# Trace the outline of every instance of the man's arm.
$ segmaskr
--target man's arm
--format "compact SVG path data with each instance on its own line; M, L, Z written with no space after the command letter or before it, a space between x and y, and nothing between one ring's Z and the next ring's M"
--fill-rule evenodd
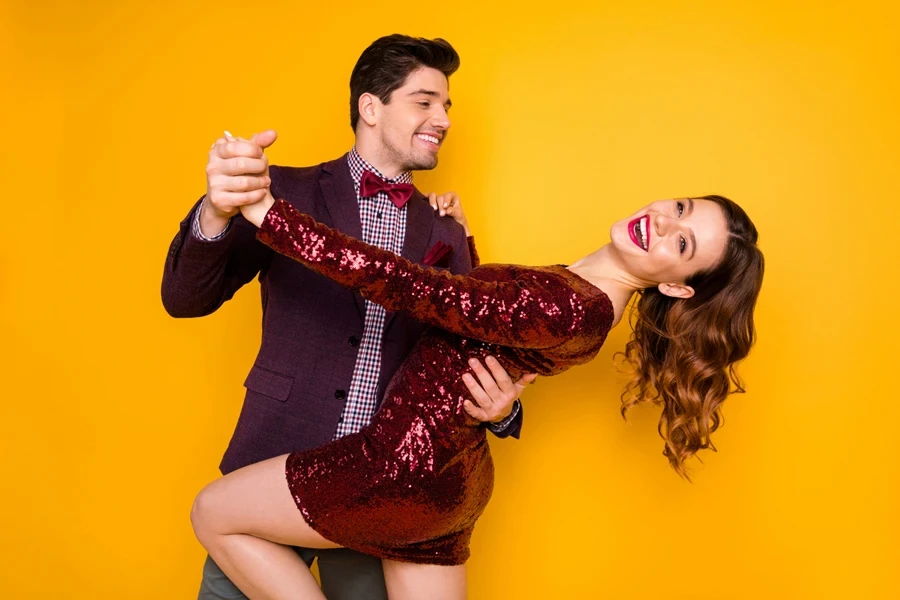
M255 277L271 258L273 252L255 240L255 228L240 216L235 217L221 237L210 240L203 239L196 232L198 214L202 202L201 198L182 223L178 233L171 243L164 267L161 292L163 304L167 312L174 317L200 317L211 313L232 297L237 290Z
M268 163L263 150L275 142L275 131L266 131L248 140L237 139L227 134L216 142L210 150L206 169L207 193L194 207L182 223L169 248L162 283L162 301L168 313L176 317L197 317L212 313L242 286L254 278L270 259L272 252L255 240L255 228L239 215L240 206L256 202L267 193L270 183Z

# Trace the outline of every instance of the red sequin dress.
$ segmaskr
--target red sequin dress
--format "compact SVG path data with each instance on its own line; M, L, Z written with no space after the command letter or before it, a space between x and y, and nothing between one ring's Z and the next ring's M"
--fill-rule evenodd
M405 310L430 326L388 385L381 407L368 427L315 449L290 454L286 466L287 483L302 515L313 529L336 544L382 558L418 563L457 565L467 561L471 534L490 497L493 485L493 466L484 427L464 411L463 402L469 393L461 379L471 357L495 356L515 381L524 373L534 372L546 377L591 360L599 350L613 321L613 307L605 293L562 266L530 267L507 265L481 265L464 277L424 267L324 226L280 199L267 214L257 236L263 243L392 311Z

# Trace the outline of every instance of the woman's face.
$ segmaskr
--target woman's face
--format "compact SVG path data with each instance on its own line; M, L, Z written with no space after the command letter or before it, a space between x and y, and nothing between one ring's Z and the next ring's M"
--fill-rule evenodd
M643 208L630 217L614 223L610 233L613 250L628 273L651 287L659 285L664 294L669 292L662 285L681 286L693 274L713 267L718 263L724 252L728 235L726 219L722 210L716 203L709 200L681 198L657 201Z

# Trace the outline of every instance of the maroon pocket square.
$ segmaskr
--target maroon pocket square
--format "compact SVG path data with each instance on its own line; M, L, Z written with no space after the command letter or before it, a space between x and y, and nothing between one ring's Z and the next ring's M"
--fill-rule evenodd
M444 267L449 267L450 259L453 248L451 245L438 241L426 254L422 262L425 266Z

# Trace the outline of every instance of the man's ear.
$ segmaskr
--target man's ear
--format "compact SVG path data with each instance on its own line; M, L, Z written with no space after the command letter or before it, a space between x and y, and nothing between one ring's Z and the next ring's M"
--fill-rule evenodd
M360 118L364 120L367 125L374 126L377 122L380 110L381 101L371 93L365 93L360 96L358 106Z

